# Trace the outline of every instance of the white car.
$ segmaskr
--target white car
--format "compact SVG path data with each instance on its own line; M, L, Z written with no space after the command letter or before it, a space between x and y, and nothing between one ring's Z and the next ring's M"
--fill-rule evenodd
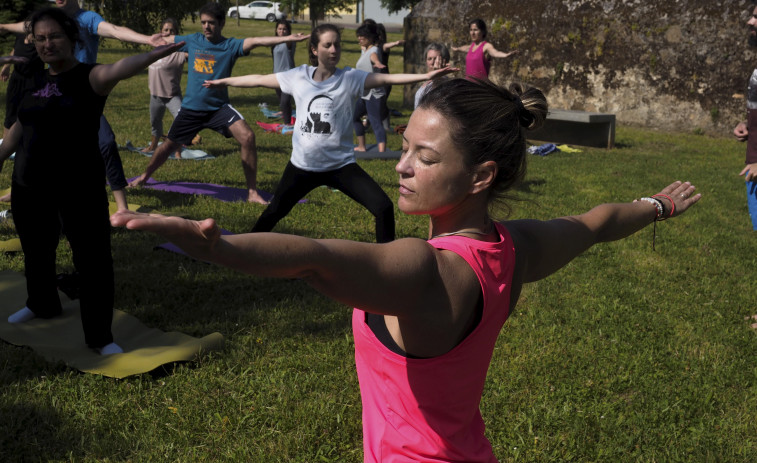
M281 4L277 2L261 1L255 1L243 6L229 8L228 12L228 16L234 18L239 17L245 19L264 19L270 22L286 18L286 13L281 11Z

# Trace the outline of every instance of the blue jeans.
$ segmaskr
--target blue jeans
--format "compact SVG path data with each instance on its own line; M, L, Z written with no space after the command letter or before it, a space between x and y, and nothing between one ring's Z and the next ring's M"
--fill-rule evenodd
M746 181L747 202L748 208L752 223L753 227L753 230L757 231L757 181Z

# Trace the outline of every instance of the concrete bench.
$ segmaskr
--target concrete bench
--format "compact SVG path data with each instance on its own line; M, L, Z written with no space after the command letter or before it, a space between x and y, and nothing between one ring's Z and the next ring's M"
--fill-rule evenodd
M615 114L597 113L573 110L550 109L544 125L538 130L531 132L527 132L527 138L560 144L567 144L596 147L601 147L609 149L613 148L615 135Z

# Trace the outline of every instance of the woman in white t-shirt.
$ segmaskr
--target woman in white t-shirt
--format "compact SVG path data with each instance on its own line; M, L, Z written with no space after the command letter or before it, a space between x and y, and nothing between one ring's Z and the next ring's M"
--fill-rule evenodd
M278 221L288 214L294 205L311 190L322 185L338 189L368 209L376 218L376 242L387 242L394 239L394 212L392 202L378 184L356 163L352 133L352 118L355 102L370 89L395 84L407 84L426 80L447 74L457 70L447 68L425 74L387 74L371 73L350 68L337 68L341 55L341 39L339 29L330 23L315 27L310 37L309 54L311 66L303 65L282 73L263 75L250 75L206 81L205 87L266 87L292 94L296 105L296 122L294 127L292 156L280 180L271 202L253 227L252 232L264 232L272 230Z
M141 151L149 154L155 150L161 137L164 136L163 127L163 117L167 108L175 119L181 106L182 100L182 94L180 85L184 64L187 60L187 52L176 52L153 63L148 69L148 85L150 92L150 106L151 140L149 145ZM178 34L179 26L177 21L172 18L166 18L161 27L161 33L165 36Z

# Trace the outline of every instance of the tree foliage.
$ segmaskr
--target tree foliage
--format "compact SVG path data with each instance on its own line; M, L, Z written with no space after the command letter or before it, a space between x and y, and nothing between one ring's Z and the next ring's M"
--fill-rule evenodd
M12 23L16 23L25 19L36 9L46 4L45 0L0 0L0 24ZM3 34L0 38L0 54L5 55L9 54L13 47L15 37L11 34Z
M381 6L387 10L390 14L398 12L403 9L412 9L421 0L380 0Z
M290 17L309 7L310 14L311 25L315 26L317 22L325 18L326 14L332 14L339 10L351 12L356 4L355 0L278 0L282 2L289 12Z
M107 21L117 25L128 27L138 32L149 35L157 32L163 20L169 16L179 21L189 18L193 21L197 18L197 11L209 0L104 0L100 2L95 2L91 7L85 3L85 7L99 12ZM229 2L221 2L226 5Z

